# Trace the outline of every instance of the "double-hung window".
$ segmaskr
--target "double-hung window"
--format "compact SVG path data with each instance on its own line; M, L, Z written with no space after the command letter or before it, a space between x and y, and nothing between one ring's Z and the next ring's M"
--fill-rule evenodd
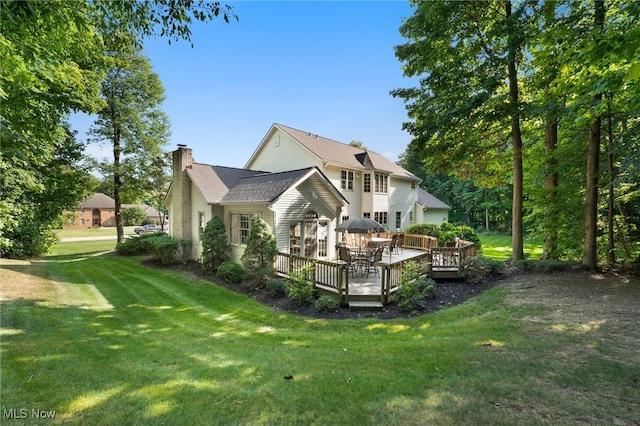
M341 189L346 190L353 190L353 187L354 175L353 171L342 170L341 173Z

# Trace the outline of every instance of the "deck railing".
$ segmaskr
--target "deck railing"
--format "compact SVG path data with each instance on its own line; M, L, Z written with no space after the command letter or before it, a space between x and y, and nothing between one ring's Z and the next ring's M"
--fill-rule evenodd
M457 269L461 261L469 257L477 255L477 246L472 242L461 240L457 240L454 247L439 247L431 248L432 258L432 267L435 269Z
M381 295L383 303L389 303L393 294L397 289L401 282L401 276L404 266L409 262L419 263L422 267L420 272L424 275L429 275L431 272L431 252L426 252L419 256L385 265L382 266Z
M403 248L409 248L423 250L429 250L438 246L438 238L424 235L414 234L404 234Z
M315 259L279 252L277 255L274 265L277 273L288 278L293 274L302 274L306 271L311 273L314 278L316 286L332 293L338 294L342 303L348 302L348 285L349 275L347 270L343 264Z

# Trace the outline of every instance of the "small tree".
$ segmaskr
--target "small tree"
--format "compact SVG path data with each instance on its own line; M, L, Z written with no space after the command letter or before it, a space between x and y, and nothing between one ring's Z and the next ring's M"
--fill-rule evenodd
M225 261L230 260L230 252L231 248L227 240L226 229L222 219L218 216L214 216L207 224L204 231L202 239L203 250L202 257L202 266L203 272L207 273L216 272L219 266Z
M125 225L128 226L138 225L142 224L147 218L146 213L140 207L135 206L127 208L123 212L123 216Z
M265 221L258 217L253 217L252 224L246 243L246 248L242 258L245 269L250 279L255 280L259 286L273 275L274 269L273 265L278 251L275 237L272 232L270 227Z

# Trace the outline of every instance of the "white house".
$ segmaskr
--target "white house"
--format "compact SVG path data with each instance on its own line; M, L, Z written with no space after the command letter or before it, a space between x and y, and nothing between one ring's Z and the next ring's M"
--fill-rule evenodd
M275 172L304 167L315 166L324 173L350 204L343 210L341 220L357 217L368 217L377 221L391 230L404 230L409 225L424 221L433 222L439 224L448 220L449 207L418 187L420 179L392 161L377 153L363 150L353 146L278 124L273 124L245 166L248 169L257 169Z
M192 149L181 145L173 154L173 180L166 201L169 212L171 236L193 240L193 258L200 258L202 251L202 235L207 222L218 215L225 223L232 249L232 259L237 261L243 255L253 216L259 216L270 225L276 238L279 251L321 259L335 258L336 234L335 230L341 210L349 204L320 170L313 166L280 172L267 172L201 164L193 161Z
M173 179L166 202L169 212L171 236L193 240L193 258L199 258L202 250L200 242L206 224L214 215L223 218L232 248L232 258L238 261L243 254L253 215L258 215L270 225L276 238L279 251L321 259L334 259L336 243L340 237L335 230L339 223L353 217L370 217L392 230L403 230L411 224L423 221L439 223L447 220L449 207L418 187L420 179L382 155L278 124L273 124L243 169L194 163L192 150L181 144L173 154Z

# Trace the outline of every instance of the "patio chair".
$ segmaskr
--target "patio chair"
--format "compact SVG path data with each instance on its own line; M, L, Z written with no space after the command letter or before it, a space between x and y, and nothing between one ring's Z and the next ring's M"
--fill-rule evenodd
M351 254L349 248L343 245L340 245L335 247L338 249L339 260L343 262L347 265L348 269L352 274L352 278L354 276L358 266L354 263L354 259Z
M373 254L373 255L367 258L367 263L365 266L365 271L368 277L370 272L374 273L376 276L380 276L380 272L378 267L376 263L381 261L383 256L384 247L378 247Z
M392 239L390 244L390 248L389 248L391 253L402 253L402 247L404 239L404 235L402 234L394 234L393 236L392 234Z

